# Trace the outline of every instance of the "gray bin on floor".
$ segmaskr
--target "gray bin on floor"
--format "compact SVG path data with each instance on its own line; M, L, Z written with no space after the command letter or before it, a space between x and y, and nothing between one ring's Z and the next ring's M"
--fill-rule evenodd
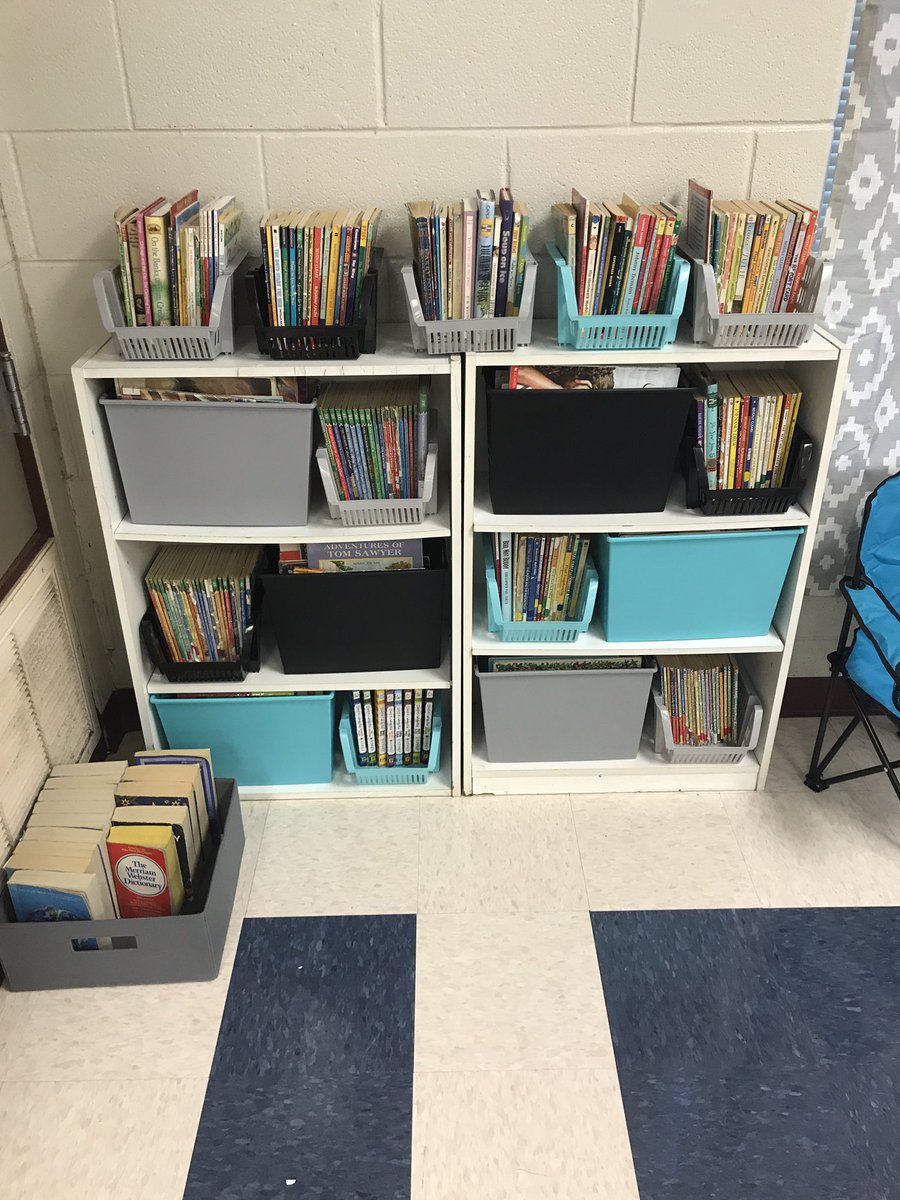
M86 921L15 923L5 890L0 895L0 964L10 991L184 982L214 979L218 974L235 897L244 844L244 833L239 795L233 780L216 780L223 831L201 911L177 916ZM76 951L74 943L83 939L102 939L113 948Z
M311 462L314 436L315 404L208 401L177 401L102 398L132 522L144 524L197 525L305 525L308 519Z
M638 752L654 667L627 669L553 671L476 672L480 687L487 756L490 762L514 762L587 761L635 758Z

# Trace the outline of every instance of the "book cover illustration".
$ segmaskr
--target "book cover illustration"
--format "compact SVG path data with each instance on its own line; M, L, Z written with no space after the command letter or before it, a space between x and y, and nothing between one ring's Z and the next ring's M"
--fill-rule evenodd
M423 566L422 539L397 539L393 540L309 544L306 549L309 569L331 572L356 572L417 569Z

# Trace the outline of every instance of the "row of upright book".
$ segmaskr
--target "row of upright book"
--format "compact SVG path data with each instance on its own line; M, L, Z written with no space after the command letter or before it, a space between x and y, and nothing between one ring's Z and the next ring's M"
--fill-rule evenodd
M114 214L120 269L120 289L127 326L196 326L208 324L216 281L237 255L242 212L231 194L201 205L197 188L173 202L160 195L147 206L121 205Z
M177 915L198 896L202 879L209 874L222 833L210 751L153 750L136 753L134 766L122 761L55 766L39 795L15 849L4 864L7 890L18 921L86 920Z
M584 576L590 553L590 536L577 534L537 535L510 533L491 534L495 581L499 591L501 616L504 621L540 621L555 622L573 620L579 612Z
M493 189L478 190L476 196L445 204L432 200L412 201L407 204L417 282L425 320L470 319L518 316L524 287L530 219L526 204L515 200L506 186L497 192Z
M355 690L349 695L355 746L359 764L363 767L409 767L427 764L430 756L436 703L434 689L379 689L375 690Z

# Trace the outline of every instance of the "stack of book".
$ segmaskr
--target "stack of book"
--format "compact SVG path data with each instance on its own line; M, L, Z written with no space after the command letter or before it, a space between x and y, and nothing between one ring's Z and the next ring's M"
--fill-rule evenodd
M573 188L571 203L561 202L552 205L556 245L573 273L579 315L590 316L671 313L674 300L673 269L682 216L675 208L665 203L642 205L623 194L621 204L592 202Z
M398 689L394 690L355 691L349 696L358 762L361 767L406 767L428 764L433 728L435 699L433 689Z
M713 265L720 313L789 313L796 311L799 289L815 237L818 215L816 209L793 200L771 202L714 200L710 190L691 180L689 184L688 219L688 248L692 254Z
M143 208L125 205L116 210L114 217L118 243L121 291L126 324L132 326L208 325L210 308L217 278L236 257L242 213L233 196L227 195L201 206L196 188L173 203L161 196Z
M328 459L338 496L341 500L418 498L423 495L428 444L428 417L429 391L427 379L419 383L413 378L398 377L365 382L336 380L325 383L320 392L318 408Z
M315 382L303 377L248 378L179 376L175 377L152 377L115 380L116 395L123 399L157 400L181 402L199 402L224 401L240 403L310 403L314 398Z
M359 322L363 279L372 260L381 209L374 207L366 209L270 211L260 220L260 238L264 265L269 324L274 328L324 325L345 326Z
M547 659L497 657L492 656L483 658L479 662L480 669L489 673L512 673L542 671L588 671L638 669L643 666L643 659L637 656L597 657L576 658L555 656Z
M746 723L750 715L746 691L736 662L730 655L722 659L699 655L690 657L669 657L659 660L659 679L662 698L670 716L673 740L676 745L702 746L707 745L745 745L747 732Z
M475 197L445 204L430 200L407 203L418 288L425 320L518 317L523 293L530 218L525 204L514 200L509 188L500 189L499 198L493 189L478 192Z
M491 535L495 577L499 591L502 619L506 621L566 621L578 618L585 569L589 555L590 537L578 534L548 535L532 535L500 533Z
M424 567L423 539L407 539L298 544L285 542L279 545L278 570L280 574L304 574L310 572L350 573L355 572L410 570L420 569Z
M221 831L210 755L208 750L140 751L132 768L124 761L55 766L38 797L17 846L4 865L9 896L18 921L90 920L178 914L185 900L194 899L200 871L210 864Z
M685 379L697 388L697 439L705 455L708 487L714 490L784 487L791 476L793 441L802 395L797 383L784 371L715 370L700 368L685 371Z
M171 662L236 662L240 660L245 639L253 622L251 602L253 578L260 559L260 548L251 546L167 546L158 552L147 572L145 582Z

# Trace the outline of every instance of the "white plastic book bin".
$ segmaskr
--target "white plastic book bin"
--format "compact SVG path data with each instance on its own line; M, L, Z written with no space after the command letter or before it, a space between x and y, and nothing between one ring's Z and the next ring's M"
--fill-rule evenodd
M120 270L119 266L99 271L94 278L94 288L101 319L105 329L117 339L120 356L131 361L209 360L234 351L234 276L245 255L241 255L217 277L210 308L209 324L200 326L130 326L126 324L120 285Z
M315 454L331 518L340 521L345 527L356 527L401 524L420 524L426 515L434 515L437 511L438 496L436 483L438 450L436 443L430 443L427 454L423 494L422 498L346 500L339 499L325 447L319 447Z
M412 265L403 265L402 272L413 346L415 350L433 355L443 355L476 352L514 350L517 345L528 345L531 340L537 267L536 261L529 251L526 255L525 273L520 311L518 317L426 321L421 306Z
M651 693L655 725L654 744L655 752L674 764L707 764L734 765L742 762L747 753L755 749L760 735L763 713L762 704L756 695L748 690L748 706L751 712L750 733L745 744L741 746L719 745L695 746L674 744L670 714L656 685Z
M687 308L693 312L693 339L694 343L726 348L798 347L808 339L815 325L820 322L830 283L832 264L810 254L799 288L797 312L783 313L719 314L715 270L711 263L692 257L691 290Z

